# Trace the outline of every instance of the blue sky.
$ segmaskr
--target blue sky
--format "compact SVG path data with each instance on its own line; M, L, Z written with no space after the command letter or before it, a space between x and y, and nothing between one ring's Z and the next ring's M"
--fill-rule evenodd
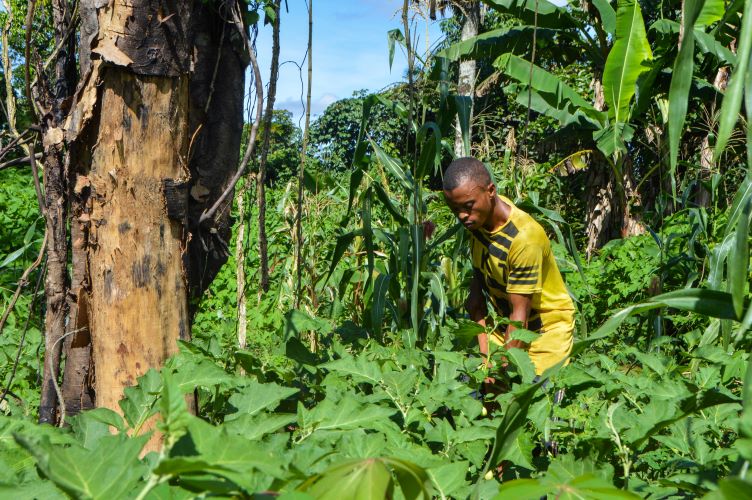
M400 10L403 0L313 0L313 56L312 119L334 101L351 96L354 91L364 89L375 91L401 79L405 75L406 63L403 53L396 49L393 67L390 72L388 60L387 31L401 26ZM282 9L280 63L291 60L301 63L306 52L308 23L306 2L302 0L288 0L289 13ZM305 88L301 86L299 69L289 62L281 65L275 108L292 110L296 123L302 115L301 94L305 97ZM268 83L271 52L271 25L260 26L257 45L259 63L264 84ZM434 43L442 36L437 21L427 25L421 19L416 26L420 51L425 49L427 27L430 44ZM304 86L307 76L305 63L302 75Z

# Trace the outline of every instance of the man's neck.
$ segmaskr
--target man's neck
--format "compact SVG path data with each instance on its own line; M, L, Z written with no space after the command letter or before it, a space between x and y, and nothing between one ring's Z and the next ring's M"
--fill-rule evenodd
M496 230L508 221L511 211L511 206L505 203L497 194L495 198L494 209L486 224L483 226L487 231L492 232Z

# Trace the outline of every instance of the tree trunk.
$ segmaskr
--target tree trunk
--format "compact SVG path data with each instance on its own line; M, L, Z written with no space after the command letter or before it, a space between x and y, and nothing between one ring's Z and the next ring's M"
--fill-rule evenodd
M612 238L614 221L619 219L615 213L616 188L614 184L615 179L612 170L605 159L596 151L592 156L585 189L585 194L587 198L586 219L585 226L587 240L586 255L588 259L592 256L596 249L600 247ZM605 97L602 81L602 71L596 69L591 85L594 92L594 107L598 110L603 110L605 106Z
M459 69L458 86L457 92L459 96L465 96L470 98L469 123L469 129L472 123L472 104L474 99L476 72L476 61L472 59L460 61ZM464 41L478 35L480 27L480 2L474 1L464 2L463 17L461 36L461 40ZM457 157L469 155L470 151L465 150L460 123L458 116L455 132L455 139L454 150ZM471 130L468 130L469 137L472 137Z
M231 11L236 7L236 0L221 0L216 4L195 0L192 21L194 68L190 84L190 135L192 142L190 149L189 168L191 173L190 190L188 201L188 221L191 237L188 243L189 270L188 275L191 304L195 304L214 279L229 255L228 243L231 239L232 221L230 211L233 199L231 195L214 216L210 227L198 227L201 214L219 198L230 182L237 166L243 129L243 116L245 89L245 73L249 60L244 41L232 19Z
M238 312L238 325L237 329L238 345L240 349L245 349L247 342L247 309L246 286L246 278L244 260L244 246L246 226L246 207L245 194L249 186L245 185L238 190L235 199L236 205L238 212L239 222L236 237L235 253L237 269L236 278L236 292ZM246 180L251 177L247 175Z
M187 1L177 2L167 12L159 0L116 0L97 9L98 32L92 42L91 70L77 94L76 105L67 124L69 138L74 141L76 151L91 151L81 159L88 163L88 177L78 179L76 189L89 189L90 214L83 218L88 224L86 251L88 272L87 317L93 349L97 406L118 410L124 387L135 384L137 378L152 367L160 367L166 358L177 351L176 340L189 338L186 274L183 261L186 245L186 191L182 188L190 176L187 167L188 137L188 77L191 49L188 36L190 5Z
M61 388L65 403L66 414L71 416L95 406L95 393L93 383L93 363L91 357L91 339L89 329L86 303L87 295L87 267L86 244L88 237L88 221L90 217L88 206L88 196L90 191L88 185L88 150L82 149L68 161L68 189L67 193L70 207L70 224L71 280L68 301L68 329L71 333L65 340L65 364ZM80 0L79 5L80 28L79 45L79 62L81 75L87 75L91 68L91 43L98 32L97 13L94 0Z
M61 108L64 100L72 93L76 77L74 53L74 37L65 37L72 26L69 5L66 0L53 0L52 5L56 45L61 47L55 62L55 87L53 93L47 88L40 88L38 94L39 107L45 111L42 121L46 229L48 233L47 246L47 273L45 285L46 306L45 327L45 348L43 378L40 396L39 421L45 423L55 423L58 399L56 387L66 326L69 283L67 264L68 255L67 226L67 178L64 157L64 135L60 125L64 116Z

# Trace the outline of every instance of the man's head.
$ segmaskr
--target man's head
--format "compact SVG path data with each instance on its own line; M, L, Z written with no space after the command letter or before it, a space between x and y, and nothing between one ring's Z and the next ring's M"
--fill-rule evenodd
M444 173L443 186L444 195L448 205L453 212L468 229L474 230L484 226L493 213L496 203L496 188L487 169L481 161L471 157L463 157L453 161Z

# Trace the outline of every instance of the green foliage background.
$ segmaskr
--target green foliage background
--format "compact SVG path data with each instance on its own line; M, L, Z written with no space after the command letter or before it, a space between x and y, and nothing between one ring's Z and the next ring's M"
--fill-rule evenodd
M17 351L20 360L8 397L0 403L0 492L20 498L123 498L265 497L271 491L283 498L686 498L741 498L752 486L746 476L752 454L752 371L750 367L749 240L752 182L743 139L746 122L738 120L745 84L730 85L725 97L711 85L720 64L731 37L750 39L752 27L740 27L752 14L752 2L699 2L697 18L714 21L690 26L698 42L689 73L692 84L685 95L672 84L672 74L683 74L688 64L676 65L679 3L587 2L590 10L538 2L537 64L541 78L530 82L513 64L528 69L533 2L493 0L478 39L459 41L460 13L445 21L446 42L421 62L414 88L401 84L378 94L359 93L331 105L312 127L303 210L303 281L300 309L293 308L296 291L292 244L300 134L287 112L274 112L267 217L272 288L259 295L254 200L248 195L245 253L231 257L200 304L189 341L160 371L150 370L120 403L122 415L101 408L72 417L64 429L36 425L42 310L27 287L0 337L0 382L8 388ZM470 272L466 238L436 190L452 151L454 121L464 102L453 95L458 59L477 57L480 82L497 79L476 101L472 152L488 164L500 189L537 218L550 233L559 265L578 308L578 331L572 362L536 379L530 358L518 348L496 352L496 378L509 390L495 397L481 394L484 372L475 341L480 327L465 318L463 308ZM592 195L586 167L560 176L561 160L585 148L604 157L588 168L630 169L642 198L632 206L646 229L639 235L613 240L587 261L577 250L583 247L586 197ZM21 274L40 250L40 223L28 172L0 170L0 292L6 305ZM606 111L593 109L592 78L620 64L633 71L634 82L616 82L629 96L619 113L613 97ZM730 143L709 142L721 159L707 176L700 164L700 144L717 122L730 124ZM248 345L238 347L238 265L248 270ZM509 130L522 131L529 97L534 104L524 136L535 161L522 161L506 143ZM634 52L617 61L608 52L626 36L635 36L653 55L630 64ZM137 435L155 417L164 439L160 451L140 456L146 437ZM670 151L667 130L681 122L679 151ZM712 198L707 206L693 202L698 183L705 183ZM196 394L198 414L190 415L184 402L187 394ZM730 94L740 98L736 109L729 108ZM684 99L689 105L682 115L675 105ZM534 334L519 329L516 334L529 341Z

